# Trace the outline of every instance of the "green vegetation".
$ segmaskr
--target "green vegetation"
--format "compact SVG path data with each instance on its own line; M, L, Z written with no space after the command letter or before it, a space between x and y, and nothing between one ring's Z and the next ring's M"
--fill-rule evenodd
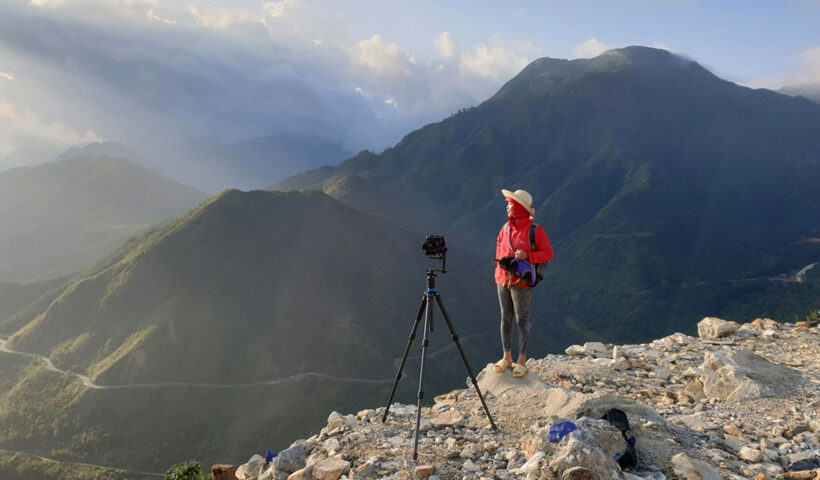
M193 461L189 461L176 464L164 473L163 480L202 480L204 479L201 465L197 462Z

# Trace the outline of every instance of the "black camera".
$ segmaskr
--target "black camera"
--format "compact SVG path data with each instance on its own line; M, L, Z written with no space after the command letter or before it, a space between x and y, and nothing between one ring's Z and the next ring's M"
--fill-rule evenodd
M428 257L436 259L443 259L447 249L445 244L445 240L443 236L429 235L428 234L422 247Z

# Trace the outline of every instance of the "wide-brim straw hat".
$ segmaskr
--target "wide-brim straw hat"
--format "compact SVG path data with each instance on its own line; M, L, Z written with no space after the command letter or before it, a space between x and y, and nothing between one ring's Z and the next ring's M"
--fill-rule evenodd
M504 196L513 200L520 204L522 206L533 216L535 215L535 211L532 207L532 197L527 191L520 189L514 192L504 189L500 190Z

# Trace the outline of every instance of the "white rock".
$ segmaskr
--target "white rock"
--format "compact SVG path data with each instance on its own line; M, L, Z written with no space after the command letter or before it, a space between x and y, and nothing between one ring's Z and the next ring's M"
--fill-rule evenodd
M671 458L671 464L676 475L687 480L722 480L722 478L716 469L711 465L703 461L691 458L684 453L680 453Z
M763 452L759 450L745 446L740 449L739 454L740 458L749 462L758 463L762 462L764 458Z
M336 428L342 427L346 425L346 421L344 417L340 413L333 411L329 416L327 420L327 430L330 431Z
M241 465L236 471L235 474L239 480L243 480L258 477L261 472L262 468L265 464L265 459L259 455L253 455L246 464Z
M736 333L738 329L738 325L715 317L706 317L698 323L698 334L701 339L715 339L730 336Z
M480 467L468 459L464 463L462 467L463 470L470 472L478 472L480 469Z
M565 354L569 355L570 356L582 356L587 354L586 350L580 345L574 344L565 349Z
M599 342L586 342L583 347L587 354L597 356L605 356L610 352L607 348L603 343Z

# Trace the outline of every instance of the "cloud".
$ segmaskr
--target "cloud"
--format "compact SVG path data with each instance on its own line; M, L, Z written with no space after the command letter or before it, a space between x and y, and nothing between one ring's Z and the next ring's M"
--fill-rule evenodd
M61 122L53 122L45 121L37 116L34 112L19 109L7 100L0 98L0 124L4 127L5 135L0 138L0 157L17 149L40 144L60 144L63 149L78 143L105 140L97 132L90 130L83 132L77 131L74 126Z
M805 49L793 56L794 73L790 75L786 75L748 79L737 82L752 88L766 88L774 90L785 88L799 91L805 89L815 89L820 88L820 46L816 46Z
M12 74L1 71L0 72L0 78L6 79L7 80L12 81L14 80L14 76Z
M254 8L239 8L203 0L189 0L183 3L148 0L74 0L62 3L37 0L43 4L0 5L0 73L4 98L16 105L15 114L29 119L29 128L15 127L15 142L9 142L8 117L0 118L0 142L17 145L40 125L44 134L65 141L100 137L127 143L160 145L233 141L280 133L317 135L355 152L366 147L377 151L392 144L414 129L484 100L543 51L532 43L496 36L462 51L455 36L446 31L430 39L431 54L398 44L383 31L358 39L342 17L330 17L295 0L263 3Z
M359 41L355 46L355 59L358 64L365 66L372 70L376 75L387 76L409 76L411 73L411 69L415 62L411 54L403 50L396 43L385 43L379 34L374 34L371 38Z
M65 4L65 0L30 0L29 5L33 7L45 8L49 8L54 9L59 8Z
M265 19L260 15L255 13L242 10L212 7L198 8L193 5L189 5L185 10L192 15L198 25L218 30L222 30L234 27L248 25L252 25L265 26Z
M479 44L472 53L462 55L459 68L464 73L497 80L504 80L508 79L517 73L536 57L540 55L541 49L535 46L531 41L511 41L496 35L490 38L488 44Z
M593 37L586 41L573 47L572 50L574 57L579 58L593 58L612 48Z
M453 36L448 32L443 32L434 40L439 54L442 59L451 59L460 57L459 49Z

